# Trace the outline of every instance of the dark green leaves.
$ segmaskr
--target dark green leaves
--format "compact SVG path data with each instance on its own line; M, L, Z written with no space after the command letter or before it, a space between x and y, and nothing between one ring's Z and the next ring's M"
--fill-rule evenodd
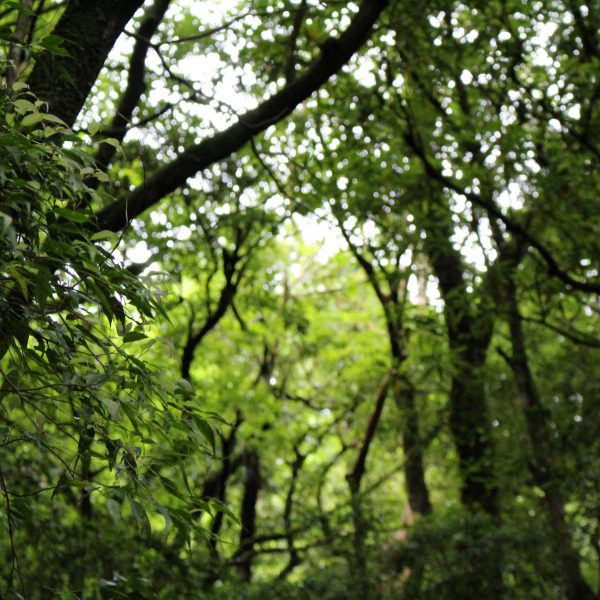
M53 54L60 56L66 57L71 56L69 52L63 47L64 39L58 35L50 34L41 39L40 43L39 41L40 46L49 51Z

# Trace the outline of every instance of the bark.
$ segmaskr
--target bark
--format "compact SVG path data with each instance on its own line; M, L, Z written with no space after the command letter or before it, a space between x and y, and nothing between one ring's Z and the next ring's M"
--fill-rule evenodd
M406 358L407 335L404 328L404 318L403 301L400 297L400 283L402 279L402 273L384 274L388 281L388 293L385 293L372 265L360 252L343 226L343 217L338 217L338 222L343 236L357 261L365 273L383 309L389 341L392 366L392 391L395 403L402 415L402 436L405 465L404 471L407 493L412 510L424 515L430 514L432 509L425 477L423 445L419 431L419 421L414 392L409 380L402 372L402 365Z
M358 582L365 590L371 589L367 568L367 559L365 541L368 530L368 524L365 519L362 510L360 492L362 479L366 471L366 460L377 429L387 396L389 387L389 377L387 374L379 385L374 409L369 420L361 447L352 471L346 475L351 497L352 516L354 527L354 566Z
M286 534L286 543L289 554L289 559L287 564L277 576L278 579L285 579L301 562L295 542L295 534L292 527L292 515L298 476L305 462L306 456L299 451L296 445L294 449L294 460L291 465L291 479L286 498L283 517Z
M453 246L451 240L451 226L447 207L438 204L432 206L423 220L423 226L426 232L425 250L438 281L443 299L446 326L454 367L450 396L450 425L458 455L463 484L461 492L463 503L467 506L478 506L491 516L497 516L499 512L497 486L493 470L493 449L490 437L491 427L481 370L484 364L492 333L493 323L491 313L485 305L478 310L474 310L463 277L464 268L460 254Z
M552 533L552 542L557 561L560 565L565 596L570 600L593 600L597 598L582 576L579 556L574 546L569 526L565 517L565 505L567 500L561 486L562 474L556 464L554 447L550 425L550 416L541 399L532 373L529 366L529 358L526 348L521 316L518 305L515 282L507 276L505 287L507 314L512 346L512 357L505 357L511 367L523 406L530 441L533 461L530 466L535 483L544 491L544 501Z
M252 577L252 562L253 552L256 534L256 524L257 502L262 483L260 467L260 459L258 453L254 450L248 450L245 454L245 465L244 488L240 516L241 528L239 542L239 548L237 553L238 559L237 563L243 582L250 582Z
M346 31L338 38L329 38L321 47L321 53L312 66L277 93L263 102L258 107L243 114L235 124L196 145L190 147L171 162L162 167L129 195L116 201L102 210L97 215L96 225L99 230L117 231L127 226L128 222L139 215L185 183L187 179L214 163L226 158L241 148L255 136L283 119L342 68L366 41L380 14L388 4L388 0L365 0Z
M69 126L73 125L90 92L109 53L121 33L138 8L143 4L143 0L121 0L117 2L110 0L70 0L52 33L64 39L63 47L69 52L70 56L58 56L50 52L45 52L36 62L28 79L28 83L32 92L41 99L48 102L50 112L59 117Z
M423 515L428 515L433 511L425 478L423 443L420 433L418 415L414 388L407 378L395 375L393 385L393 396L396 404L403 416L403 449L405 460L404 472L409 505L413 512Z
M22 11L18 15L14 33L14 37L18 42L11 45L8 58L8 64L6 74L6 86L10 93L12 85L18 78L21 71L22 53L22 48L21 44L26 41L31 19L29 12L32 8L32 0L21 0L20 7Z
M442 198L438 198L437 204L434 198L423 216L421 225L426 233L424 248L439 284L444 303L445 321L453 365L452 380L449 401L450 427L459 460L459 467L462 481L461 496L463 505L470 510L483 510L497 525L500 517L498 490L494 467L494 451L491 435L491 426L482 372L493 329L493 313L490 309L489 280L485 281L480 290L480 304L475 306L473 297L469 294L463 277L464 267L460 252L453 247L451 239L452 226L449 208ZM483 600L495 600L503 597L502 568L502 547L494 547L481 553L478 561L464 577L463 584L466 589L477 590L477 597ZM478 544L480 533L473 531L465 531L466 539L472 539L472 543Z

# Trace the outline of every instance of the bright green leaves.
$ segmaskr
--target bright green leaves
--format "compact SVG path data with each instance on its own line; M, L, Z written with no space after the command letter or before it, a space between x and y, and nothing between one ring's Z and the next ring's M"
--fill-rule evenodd
M160 371L142 356L154 343L147 331L158 315L165 314L157 298L140 279L118 263L113 253L120 238L110 231L94 231L92 207L102 202L90 180L107 178L96 169L93 159L61 120L46 112L45 104L28 93L25 84L15 84L16 97L0 96L0 325L0 356L2 417L9 426L2 429L2 445L15 450L3 460L3 466L25 460L34 462L28 476L12 483L14 493L28 495L54 488L53 502L62 508L69 497L83 514L98 512L117 517L125 504L143 536L150 536L156 521L162 524L163 535L168 535L173 523L178 530L189 531L186 520L195 501L188 493L172 495L173 490L186 489L183 457L200 452L215 454L215 434L206 416L194 409L189 419L182 418L183 401L195 403L194 391L188 382L177 385L165 370ZM32 502L33 522L44 518L44 495ZM43 42L49 51L62 55L60 40L48 36ZM162 486L159 470L173 483L172 489ZM176 474L170 473L178 462Z
M28 87L25 83L18 82L13 85L13 90L21 95L12 101L12 105L16 114L22 117L20 123L22 129L31 129L38 125L43 125L38 132L33 133L34 136L46 138L58 134L68 134L70 132L63 120L53 115L45 112L46 103L36 99L27 91ZM7 122L11 122L10 115L8 115Z
M87 214L59 206L54 208L54 213L59 216L76 223L83 223L88 222L90 218L90 213Z
M147 335L142 331L130 331L123 336L123 343L125 343L137 341L145 339L147 339Z

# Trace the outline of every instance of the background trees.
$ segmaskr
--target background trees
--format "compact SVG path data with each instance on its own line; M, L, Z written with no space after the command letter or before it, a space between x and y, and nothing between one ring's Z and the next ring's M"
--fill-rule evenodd
M206 597L365 598L595 598L599 589L597 383L594 373L598 317L598 10L578 2L322 2L231 2L218 8L200 1L62 2L5 2L0 11L4 84L1 103L0 190L2 224L0 429L4 591L25 597Z

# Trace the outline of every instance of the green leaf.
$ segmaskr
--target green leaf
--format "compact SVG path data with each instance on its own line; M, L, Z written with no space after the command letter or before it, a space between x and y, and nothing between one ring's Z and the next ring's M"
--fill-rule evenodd
M86 374L84 378L86 385L94 386L99 385L105 382L107 378L106 374L101 372L94 372L94 371Z
M27 301L29 298L29 291L28 287L29 283L16 268L10 266L7 270L10 274L16 281L24 297Z
M64 39L57 35L51 34L44 37L40 42L41 46L57 56L70 57L70 53L62 46Z
M213 429L206 420L199 416L194 414L193 417L194 422L198 430L210 445L213 455L216 451L216 443L215 434Z
M29 127L35 125L39 123L43 120L43 114L38 112L32 113L25 116L21 122L23 127Z
M112 240L114 240L117 235L113 232L109 230L103 230L93 234L90 238L91 241Z
M149 520L146 512L142 505L136 500L130 499L129 501L132 513L136 520L138 524L141 534L145 537L149 537L151 533L151 528Z
M127 343L141 340L147 338L146 334L140 331L130 331L123 336L123 343Z
M110 178L109 177L105 172L98 170L94 171L94 175L98 181L103 182L101 183L106 183L110 182Z
M37 114L38 110L35 105L31 102L27 100L23 99L17 99L12 102L19 112L23 113L28 112L33 112Z
M186 499L185 498L184 494L180 491L175 483L170 479L164 476L159 475L159 479L166 490L172 495L182 500Z
M176 381L176 388L180 389L182 391L187 394L193 394L194 390L194 389L191 383L186 379L182 378L178 378Z
M172 525L172 521L171 516L167 508L161 504L157 504L156 508L163 518L165 522L165 527L162 534L163 539L167 537Z
M76 211L62 207L57 207L53 210L56 214L71 221L79 223L84 223L88 221L90 217L89 213L85 213Z
M119 150L121 149L121 145L119 141L115 138L109 137L103 140L103 143L105 143L114 147Z
M45 121L55 123L67 127L66 123L63 120L56 116L51 114L45 113L41 113L42 115L42 119Z
M108 498L106 502L107 511L115 523L119 523L121 519L121 504L112 498Z

